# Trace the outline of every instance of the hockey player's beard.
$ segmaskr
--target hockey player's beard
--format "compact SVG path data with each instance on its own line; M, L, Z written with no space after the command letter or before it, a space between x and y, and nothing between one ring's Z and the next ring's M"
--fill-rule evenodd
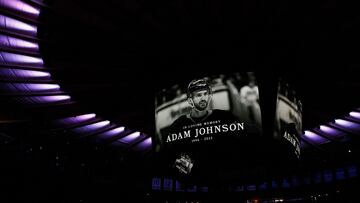
M197 104L195 104L195 108L199 111L203 111L207 109L208 103L207 101L203 100L201 101Z

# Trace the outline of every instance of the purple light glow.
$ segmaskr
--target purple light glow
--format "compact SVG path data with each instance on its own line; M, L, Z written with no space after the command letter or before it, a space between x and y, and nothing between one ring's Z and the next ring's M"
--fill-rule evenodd
M152 140L150 136L149 138L148 138L141 143L143 143L148 146L152 144Z
M74 129L73 131L77 133L87 133L93 131L98 130L110 124L110 121L106 120L104 121L102 121L95 123L80 127Z
M134 141L140 137L141 133L139 132L136 132L132 133L118 140L125 143L129 143Z
M121 133L125 130L125 127L119 127L114 129L113 129L105 132L98 135L98 137L105 138L110 138L117 135Z
M31 49L37 51L38 49L39 48L37 43L34 43L20 39L8 36L1 34L0 35L0 46L12 48L13 48Z
M5 8L8 9L18 11L23 13L32 15L37 16L39 15L40 11L40 9L34 7L26 3L19 0L0 0L0 6Z
M360 125L352 122L341 119L336 119L335 122L337 124L344 127L348 128L357 129L355 128L360 128Z
M31 34L32 36L36 36L37 32L37 27L20 21L14 19L0 14L0 28L14 32L16 32L26 34Z
M146 139L134 147L134 149L139 151L140 149L141 151L149 149L152 145L152 141L151 137L150 137Z
M21 64L31 64L38 65L43 64L43 60L40 58L29 56L24 55L16 54L5 52L0 52L0 62L10 63Z
M9 68L0 68L0 76L5 76L6 78L10 77L17 78L25 78L29 79L32 78L36 79L41 78L48 78L50 77L50 73L49 72L30 70L13 69Z
M360 112L351 112L348 114L352 117L357 118L355 119L360 119Z
M96 114L92 113L91 114L87 114L76 116L64 118L57 120L56 123L60 125L66 125L78 123L84 122L88 120L90 120L96 117Z
M90 113L92 114L86 114L78 116L75 117L75 119L79 121L83 121L92 119L96 117L96 114L94 113Z
M305 132L304 136L314 142L318 144L321 144L328 141L329 140L327 140L324 138L310 131L305 131Z
M1 84L2 88L1 89L6 91L13 92L37 92L46 91L59 90L60 88L60 86L56 84L41 84L23 83L5 83Z
M35 84L19 83L15 83L13 84L18 90L23 91L44 91L59 90L60 88L61 87L57 84Z
M66 95L53 95L51 96L40 96L22 97L15 100L19 101L20 103L35 104L41 104L62 102L65 101L70 100L70 96Z
M337 136L341 134L340 132L335 129L324 125L320 125L320 131L321 131L325 133L333 136Z
M48 103L57 102L63 101L70 100L71 97L68 95L53 95L49 96L46 96L32 97L38 99L39 101L39 103L45 103L50 102Z

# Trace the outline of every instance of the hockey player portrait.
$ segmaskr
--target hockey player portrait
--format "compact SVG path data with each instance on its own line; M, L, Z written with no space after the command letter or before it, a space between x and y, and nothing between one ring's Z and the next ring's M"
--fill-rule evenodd
M258 134L259 131L254 131L254 122L248 119L247 109L241 104L239 90L248 84L249 79L245 77L239 79L232 75L216 75L208 77L190 80L175 85L167 89L162 89L156 99L156 106L155 113L157 145L164 161L165 168L169 168L174 175L181 177L194 177L201 178L205 169L208 173L215 172L219 168L231 168L233 158L230 154L241 149L240 146L246 144L246 140ZM253 99L253 103L258 102L258 95ZM258 115L260 120L262 115ZM237 84L230 82L238 82Z
M170 125L170 133L164 139L166 143L174 142L178 141L182 143L185 142L190 142L192 143L216 139L216 134L221 134L244 130L244 123L242 123L229 111L214 109L210 109L210 104L212 97L212 88L206 79L195 79L190 82L187 89L187 101L191 108L190 112L179 117Z

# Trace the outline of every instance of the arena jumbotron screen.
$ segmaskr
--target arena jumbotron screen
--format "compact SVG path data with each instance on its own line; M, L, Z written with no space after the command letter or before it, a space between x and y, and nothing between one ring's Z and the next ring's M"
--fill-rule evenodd
M299 158L300 156L300 137L302 134L302 104L300 99L296 96L295 91L290 88L288 84L283 82L279 82L278 89L277 97L276 114L275 125L274 138L283 142L287 144L289 148L293 149L294 154Z
M259 102L259 91L255 73L250 72L245 73L224 74L194 78L193 79L163 90L156 96L155 115L156 128L155 137L155 148L157 152L161 152L166 155L167 166L176 173L186 176L199 173L203 170L215 169L227 165L229 161L229 153L236 151L242 141L248 137L257 136L261 135L262 131L262 125L261 110Z

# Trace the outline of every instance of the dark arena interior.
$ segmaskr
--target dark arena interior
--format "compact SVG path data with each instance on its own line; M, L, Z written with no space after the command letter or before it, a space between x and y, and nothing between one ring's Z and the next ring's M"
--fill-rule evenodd
M166 0L142 1L126 0L0 0L0 202L55 203L107 203L124 202L179 203L233 202L254 203L277 202L359 202L359 170L360 104L359 50L360 18L357 6L344 1L272 1ZM220 125L216 128L196 128L196 139L190 136L190 130L175 134L172 122L187 112L193 120L193 112L206 112L203 121L216 113L196 106L195 92L189 93L189 81L204 77L206 108L214 107L233 113L237 119L251 111L238 128ZM242 92L252 92L258 94L249 108L242 98ZM222 133L236 130L245 132L221 137ZM204 124L211 124L224 122L218 117ZM182 129L194 128L196 121L191 125L184 125Z

